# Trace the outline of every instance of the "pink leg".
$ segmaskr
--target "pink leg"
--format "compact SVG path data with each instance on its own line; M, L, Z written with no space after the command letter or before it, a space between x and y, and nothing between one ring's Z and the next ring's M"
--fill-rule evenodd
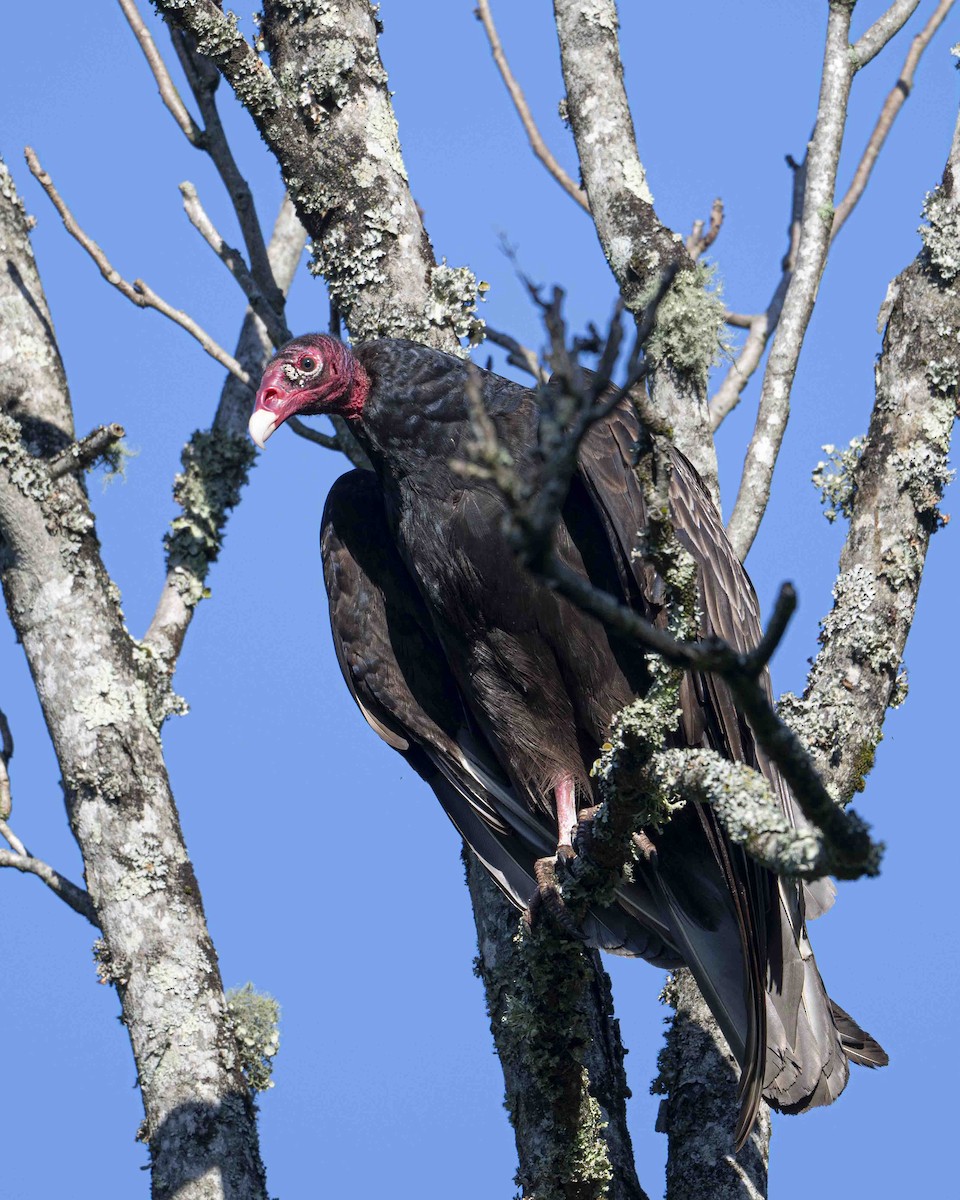
M565 907L557 877L558 862L568 861L574 857L573 840L578 824L575 786L572 777L564 777L553 788L555 800L558 835L557 856L539 859L534 865L534 872L537 883L537 891L531 899L527 919L531 926L535 924L541 911L549 913L553 921L574 938L582 940L583 935Z
M572 851L573 835L578 823L576 803L575 786L571 777L565 777L554 787L558 832L558 854L565 848Z

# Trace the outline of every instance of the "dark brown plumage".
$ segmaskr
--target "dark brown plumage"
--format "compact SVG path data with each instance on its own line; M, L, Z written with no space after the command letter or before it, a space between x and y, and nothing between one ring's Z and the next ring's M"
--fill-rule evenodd
M382 339L349 351L322 335L309 335L285 346L265 373L251 430L261 443L293 411L345 414L370 457L375 472L352 471L333 486L323 518L322 549L334 640L345 680L370 725L428 781L459 830L510 898L522 908L534 892L533 863L557 850L556 816L566 787L582 807L594 803L589 773L613 714L649 686L645 656L536 580L516 562L501 533L502 501L489 485L456 475L449 462L465 456L469 431L463 362L410 342ZM656 853L640 860L612 906L591 911L584 930L594 944L669 967L686 963L693 973L742 1067L740 1139L746 1135L762 1095L777 1108L795 1112L834 1100L846 1083L849 1059L872 1066L887 1061L879 1046L828 999L810 950L803 919L830 906L833 888L823 880L810 888L779 880L728 841L709 806L688 805L660 830L645 830ZM625 403L589 431L558 527L556 549L564 563L651 619L661 616L662 585L650 564L633 554L646 512L632 462L639 431L632 408ZM719 516L691 465L677 453L673 466L670 503L677 535L698 566L703 635L717 635L744 651L760 639L754 589L727 542ZM704 746L760 769L796 825L803 821L775 768L757 748L724 683L708 675L687 675L682 686L679 746ZM483 402L521 475L531 470L538 414L534 392L487 372L483 377Z

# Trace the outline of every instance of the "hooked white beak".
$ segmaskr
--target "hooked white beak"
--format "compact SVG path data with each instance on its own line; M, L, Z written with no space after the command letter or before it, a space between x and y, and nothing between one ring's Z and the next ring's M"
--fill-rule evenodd
M276 415L265 409L256 409L251 415L248 426L248 430L252 439L261 450L265 448L265 444L277 427Z

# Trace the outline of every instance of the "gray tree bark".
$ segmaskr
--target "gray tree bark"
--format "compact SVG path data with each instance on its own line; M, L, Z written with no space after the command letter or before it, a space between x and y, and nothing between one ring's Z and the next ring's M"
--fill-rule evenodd
M116 592L102 564L92 516L81 480L71 473L52 479L47 462L71 440L72 421L65 377L30 245L24 214L8 171L0 174L0 237L9 267L0 277L0 308L8 340L18 350L0 375L0 573L9 615L22 642L60 766L69 821L83 857L87 887L103 936L102 975L116 986L135 1057L145 1113L156 1200L266 1200L252 1103L225 1010L217 957L206 926L200 893L186 850L163 759L159 727L177 705L166 670L126 631Z

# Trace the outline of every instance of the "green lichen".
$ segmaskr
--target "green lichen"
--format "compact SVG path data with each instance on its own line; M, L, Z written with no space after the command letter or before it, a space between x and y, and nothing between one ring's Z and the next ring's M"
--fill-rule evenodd
M583 1063L590 1033L582 999L591 984L591 967L580 943L542 920L532 928L521 922L506 961L483 973L489 1010L500 1057L519 1071L526 1104L523 1121L530 1135L526 1149L525 1164L529 1177L518 1171L516 1181L527 1195L534 1190L538 1200L568 1200L568 1182L577 1182L577 1195L586 1200L600 1200L608 1194L612 1173L600 1106L590 1092L590 1076ZM506 1102L512 1123L517 1124L521 1097L508 1091Z
M722 299L722 290L714 266L698 262L692 269L680 271L657 309L656 322L647 346L647 353L655 363L665 362L690 375L701 385L705 385L709 369L730 348L725 339L725 306ZM641 304L647 303L658 286L655 280L641 298Z
M813 484L820 492L822 505L826 505L824 515L831 524L841 515L849 519L852 513L852 505L857 489L857 471L866 440L864 436L853 437L845 448L839 449L831 444L824 444L821 448L829 457L818 462L811 476Z
M183 512L171 522L171 531L165 538L167 565L186 604L193 606L206 596L205 581L210 565L218 556L229 511L239 502L241 489L246 482L249 468L255 456L254 446L247 437L216 431L196 431L185 447L182 456L183 471L174 480L174 496Z
M236 1041L239 1063L252 1092L263 1092L274 1087L272 1076L274 1060L279 1048L279 1029L280 1005L268 994L257 991L250 982L240 988L230 989L225 996L228 1023Z
M744 847L754 859L778 874L791 877L813 877L827 872L827 861L820 837L812 830L795 828L774 796L766 779L744 763L731 761L707 750L686 751L674 749L657 754L654 766L666 804L677 808L688 799L710 804L731 841Z
M614 716L606 742L602 746L600 755L590 773L596 780L600 799L633 808L636 826L662 827L683 803L667 796L659 789L652 788L649 768L652 756L662 748L666 735L678 727L680 714L676 691L669 686L652 687L648 696L636 699ZM598 815L594 836L598 836L608 818L604 812Z

